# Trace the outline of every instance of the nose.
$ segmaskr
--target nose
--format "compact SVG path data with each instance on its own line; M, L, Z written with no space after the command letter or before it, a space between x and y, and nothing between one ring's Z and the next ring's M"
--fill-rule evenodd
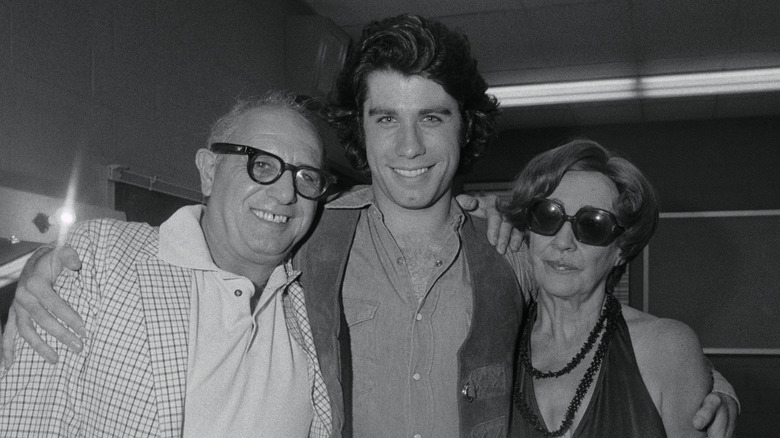
M285 170L278 180L268 186L268 194L279 202L279 203L284 205L293 203L296 199L295 185L293 172L290 170Z
M553 247L561 251L572 250L576 245L576 239L573 232L572 225L570 221L566 221L561 228L553 237L552 243Z
M425 148L421 136L417 127L413 125L409 126L405 125L402 129L402 131L397 140L396 151L399 156L411 159L416 157L425 153Z

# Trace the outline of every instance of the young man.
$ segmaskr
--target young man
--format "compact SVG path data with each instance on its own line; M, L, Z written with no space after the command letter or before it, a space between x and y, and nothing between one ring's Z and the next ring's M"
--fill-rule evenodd
M406 14L369 24L353 48L341 73L331 117L353 166L372 175L372 186L348 194L327 205L314 231L293 259L308 297L316 297L319 305L309 307L309 317L335 320L330 332L313 332L321 356L328 336L339 336L347 422L345 435L447 437L505 435L511 410L512 364L524 304L511 264L494 250L485 237L485 223L463 212L453 200L452 179L482 154L493 138L497 102L485 93L487 85L478 72L466 37L437 22ZM701 412L710 418L716 409L709 407ZM712 436L729 436L722 430Z
M322 289L340 287L350 346L351 372L344 378L351 381L351 414L355 436L492 436L506 432L511 395L513 353L524 304L510 265L486 240L484 223L465 214L453 200L452 178L482 152L492 136L497 102L485 93L487 85L477 71L466 38L439 23L412 16L400 16L369 25L347 61L338 84L338 101L333 109L333 120L354 167L371 173L372 185L329 203L313 237L296 256L308 272L302 281L317 280L326 272L338 272L333 282L311 284ZM336 256L326 259L317 253L336 249Z
M59 351L59 364L48 364L25 343L17 343L16 361L0 375L0 428L4 435L113 436L300 436L327 437L340 428L341 418L332 416L331 402L340 406L340 387L336 379L325 379L337 365L333 356L323 357L321 370L312 338L312 328L319 330L318 320L308 318L304 295L288 257L293 247L304 237L315 217L318 202L333 178L322 170L324 160L321 139L302 108L289 96L276 93L256 101L242 102L214 125L207 148L197 151L196 160L207 205L182 207L157 229L144 224L109 220L91 221L77 225L68 238L84 264L80 272L65 271L57 280L56 291L83 315L90 338L79 355L46 338Z

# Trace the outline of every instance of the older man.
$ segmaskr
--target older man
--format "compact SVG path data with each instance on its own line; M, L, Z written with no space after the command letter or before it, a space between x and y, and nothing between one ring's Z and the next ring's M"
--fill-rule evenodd
M215 124L207 148L197 151L196 160L207 205L182 207L157 229L144 224L107 220L84 222L71 231L69 241L84 263L80 272L66 271L58 278L55 289L82 315L90 337L78 355L47 338L61 358L56 365L48 364L25 343L17 342L16 362L2 372L0 383L0 428L5 436L35 435L82 436L205 436L326 437L339 428L341 419L332 415L331 402L340 404L339 383L331 378L326 387L323 375L336 375L320 368L303 293L288 256L313 223L319 200L333 180L324 170L321 139L303 110L290 96L274 93L257 100L241 102ZM322 361L335 368L332 355Z

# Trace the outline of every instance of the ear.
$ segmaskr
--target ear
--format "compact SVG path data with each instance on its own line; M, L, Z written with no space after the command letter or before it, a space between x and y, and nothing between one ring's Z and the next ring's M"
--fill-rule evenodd
M201 187L202 192L205 197L210 197L213 185L217 162L216 154L205 148L200 148L196 154L196 165L200 173Z

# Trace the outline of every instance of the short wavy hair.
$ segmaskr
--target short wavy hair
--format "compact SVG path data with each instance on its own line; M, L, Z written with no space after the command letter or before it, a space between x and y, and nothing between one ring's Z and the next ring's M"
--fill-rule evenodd
M613 208L619 224L625 228L625 232L616 239L616 244L621 251L622 263L612 269L607 278L607 291L611 292L625 271L627 263L634 259L648 243L658 224L659 212L658 203L655 191L649 181L639 169L628 160L609 151L596 142L585 139L577 139L558 147L535 156L515 179L513 186L511 200L501 206L501 210L515 227L527 236L528 226L526 210L534 196L548 197L555 189L567 171L592 171L601 173L609 178L617 187L618 195L613 204Z
M250 111L260 108L271 107L290 110L297 113L310 123L317 135L320 136L315 122L316 116L308 107L314 103L291 92L283 90L270 90L264 94L245 98L239 98L229 111L214 122L211 128L207 141L207 148L214 143L227 141L237 127L243 115ZM323 160L325 159L323 147Z
M363 108L367 93L367 77L374 71L396 71L407 76L419 75L437 83L458 102L462 118L459 173L465 172L485 151L495 138L495 119L498 112L498 103L495 97L486 93L487 84L477 70L477 62L472 56L468 39L463 33L450 29L440 22L409 14L405 14L368 24L364 29L360 41L351 45L343 68L340 73L328 106L328 120L335 130L351 164L355 169L369 176L362 116Z

